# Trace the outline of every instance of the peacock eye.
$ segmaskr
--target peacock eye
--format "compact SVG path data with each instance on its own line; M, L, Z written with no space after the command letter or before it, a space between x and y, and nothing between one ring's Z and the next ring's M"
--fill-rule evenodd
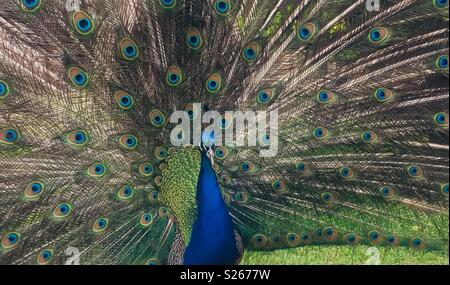
M72 16L72 23L78 33L84 36L91 35L94 30L94 23L92 19L86 12L82 11L76 11Z
M336 229L332 227L328 227L324 229L323 230L322 234L325 240L329 242L333 242L337 240L339 235Z
M448 71L449 68L448 63L448 55L442 55L438 57L436 61L436 67L440 70L444 71Z
M419 166L413 165L407 167L407 172L410 177L415 178L421 178L423 175L423 171Z
M328 138L330 134L329 130L327 128L321 127L317 127L319 128L314 129L313 134L314 137L319 140L324 140Z
M149 266L156 266L161 264L159 260L156 258L152 258L148 260L147 260L145 264ZM160 0L162 1L164 0Z
M449 4L448 0L434 0L434 4L437 8L442 9L448 8Z
M87 72L80 68L77 67L73 67L69 69L68 74L70 80L74 87L81 89L84 89L87 85L89 81L89 77L87 73Z
M215 149L215 157L220 160L223 160L227 158L229 154L229 151L227 147L223 146L222 146Z
M139 222L142 227L146 227L150 226L153 222L153 218L152 214L148 213L145 213L141 215Z
M307 42L309 41L316 35L317 31L317 27L314 23L310 22L302 25L298 28L297 35L301 43L302 42Z
M286 186L284 182L279 180L274 180L276 181L272 182L272 186L273 190L277 193L282 193L286 191Z
M186 36L186 42L189 48L195 50L196 50L200 49L203 45L203 39L202 35L198 29L194 27L192 27L188 29Z
M175 7L176 5L176 0L159 0L159 4L164 8L167 9L171 9Z
M386 199L391 199L395 197L395 191L392 187L388 186L384 186L380 188L380 192L382 197Z
M236 201L241 203L245 203L247 202L249 197L247 192L239 192L235 194L235 197L234 195Z
M378 136L375 132L371 131L366 131L362 133L361 137L364 142L369 143L373 143L377 141L378 137Z
M4 249L10 249L16 246L17 246L18 243L20 239L20 234L16 232L9 232L4 235L1 242L3 250Z
M122 147L129 150L132 150L136 148L138 144L138 139L133 135L129 134L125 134L120 137L119 142Z
M388 235L386 238L386 240L389 246L393 246L394 247L398 245L399 245L400 241L398 237L395 235Z
M360 239L360 238L357 234L353 233L352 233L345 235L343 239L344 240L346 244L351 245L357 245L359 243Z
M117 198L122 201L128 201L132 199L135 191L134 188L128 185L125 185L121 187L117 193Z
M228 15L231 11L232 10L233 0L214 0L213 7L214 11L218 14L222 16Z
M161 147L157 147L154 152L155 156L158 160L163 160L167 158L167 149L165 147L159 146Z
M36 11L40 9L42 5L42 1L40 0L20 0L20 8L24 11L30 13L36 12Z
M263 248L267 246L269 242L268 238L265 235L261 234L257 234L253 236L251 240L252 245L256 248L259 249Z
M53 250L47 249L40 252L37 258L37 263L40 265L44 265L48 264L52 261L54 254Z
M441 188L441 191L443 194L448 196L449 194L449 183L445 183L443 184L442 184L440 188Z
M109 224L109 220L106 218L98 218L94 223L92 227L92 230L96 233L100 233L104 232L107 228Z
M380 88L375 91L374 96L377 101L382 103L387 102L392 100L394 96L393 92L391 90L384 88Z
M333 103L336 101L336 95L332 92L328 90L321 90L323 91L319 91L317 95L317 101L320 103L325 105Z
M220 75L216 73L214 73L209 76L206 82L206 87L208 92L214 94L218 93L220 90L222 86L222 79Z
M415 238L411 240L411 245L412 249L419 251L421 251L425 249L426 247L426 242L421 238Z
M322 197L322 201L327 204L333 204L335 200L334 199L334 195L332 193L326 192L327 193L323 193L321 197Z
M441 113L437 113L434 117L434 122L439 126L445 128L449 126L449 118L448 114L444 112L439 112Z
M14 144L18 142L20 137L19 133L16 129L12 128L8 128L6 129L0 130L0 144L4 144L9 145Z
M10 93L10 88L6 81L0 80L0 100L7 97Z
M257 102L260 104L266 104L270 102L273 98L275 93L273 89L264 89L260 91L259 91L257 95Z
M74 130L65 135L65 140L68 144L79 147L84 146L89 142L89 138L86 132L82 130Z
M149 118L152 125L158 128L164 126L165 122L165 117L163 113L159 110L157 109L153 109L149 114Z
M377 245L383 242L384 237L383 236L379 231L374 230L374 231L369 232L368 237L370 243L374 245Z
M87 175L93 178L101 178L106 175L106 173L107 169L105 165L101 163L95 163L88 167L87 171L86 172Z
M256 167L254 163L249 161L246 161L241 164L241 169L244 173L248 173L249 174L254 173L256 171Z
M382 27L374 27L376 28L372 28L369 33L369 41L374 44L380 44L384 43L389 40L390 35L389 31L386 28Z
M125 38L120 41L119 46L120 51L123 58L128 61L133 61L137 59L139 55L139 49L135 42L131 39L129 38Z
M344 167L342 168L341 168L339 172L341 176L342 177L346 179L350 179L354 177L354 174L352 169L348 167Z
M27 200L31 200L39 198L41 196L45 189L45 184L39 181L33 181L25 187L24 193L25 197Z
M53 217L60 219L67 217L71 212L72 208L72 206L66 203L61 203L63 204L59 204L53 211Z
M169 86L174 87L176 87L180 85L184 80L184 75L180 67L176 66L171 66L167 69L166 76L166 82Z
M251 42L246 45L243 50L243 54L242 54L245 61L249 62L253 62L254 61L259 57L261 49L260 45L256 42Z

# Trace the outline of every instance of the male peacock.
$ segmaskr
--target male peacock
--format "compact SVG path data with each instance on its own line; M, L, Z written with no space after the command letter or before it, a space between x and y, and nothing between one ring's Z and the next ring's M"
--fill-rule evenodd
M356 247L360 245L383 246L395 250L408 247L418 251L446 252L448 245L449 226L448 181L448 95L448 0L381 0L378 9L368 9L367 1L296 0L0 0L0 264L66 264L69 253L77 249L80 264L238 264L244 250L272 250L298 247L331 246ZM259 150L273 140L269 134L259 134L257 147L216 147L207 152L203 146L172 147L170 115L177 110L186 110L191 121L207 110L225 111L278 110L279 146L277 156L270 158L259 157ZM222 129L234 128L233 117L225 116L219 121Z

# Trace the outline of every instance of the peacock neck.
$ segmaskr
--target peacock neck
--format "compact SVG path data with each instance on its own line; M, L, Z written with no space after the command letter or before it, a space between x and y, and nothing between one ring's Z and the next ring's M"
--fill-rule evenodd
M238 256L233 224L227 206L224 201L218 184L216 175L208 158L206 153L202 152L201 159L201 167L197 187L197 192L198 212L197 219L192 228L191 238L184 255L184 264L189 265L200 264L204 265L215 264L234 264Z

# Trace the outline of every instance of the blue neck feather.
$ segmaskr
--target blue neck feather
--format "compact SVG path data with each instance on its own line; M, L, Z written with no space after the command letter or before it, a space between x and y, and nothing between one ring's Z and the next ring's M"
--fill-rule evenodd
M225 265L234 264L237 260L238 254L232 221L227 206L223 200L217 180L216 175L208 158L204 152L202 152L201 164L201 168L197 186L198 218L193 227L190 242L187 247L184 256L184 265Z

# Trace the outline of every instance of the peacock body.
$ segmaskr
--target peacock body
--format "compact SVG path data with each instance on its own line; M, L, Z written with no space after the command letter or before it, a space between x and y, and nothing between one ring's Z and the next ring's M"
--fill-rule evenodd
M367 1L293 0L0 0L0 264L238 264L245 250L268 251L280 249L371 246L389 248L394 251L406 248L419 252L448 252L448 161L448 0L381 0L378 11L369 11ZM273 143L275 135L259 131L256 143L247 146L219 145L213 136L216 145L204 146L205 140L193 138L192 146L174 146L172 142L183 139L169 118L177 109L186 111L188 122L199 120L206 111L214 110L223 115L216 125L224 132L235 127L235 117L226 111L277 111L278 150L269 157L260 157L260 150Z

